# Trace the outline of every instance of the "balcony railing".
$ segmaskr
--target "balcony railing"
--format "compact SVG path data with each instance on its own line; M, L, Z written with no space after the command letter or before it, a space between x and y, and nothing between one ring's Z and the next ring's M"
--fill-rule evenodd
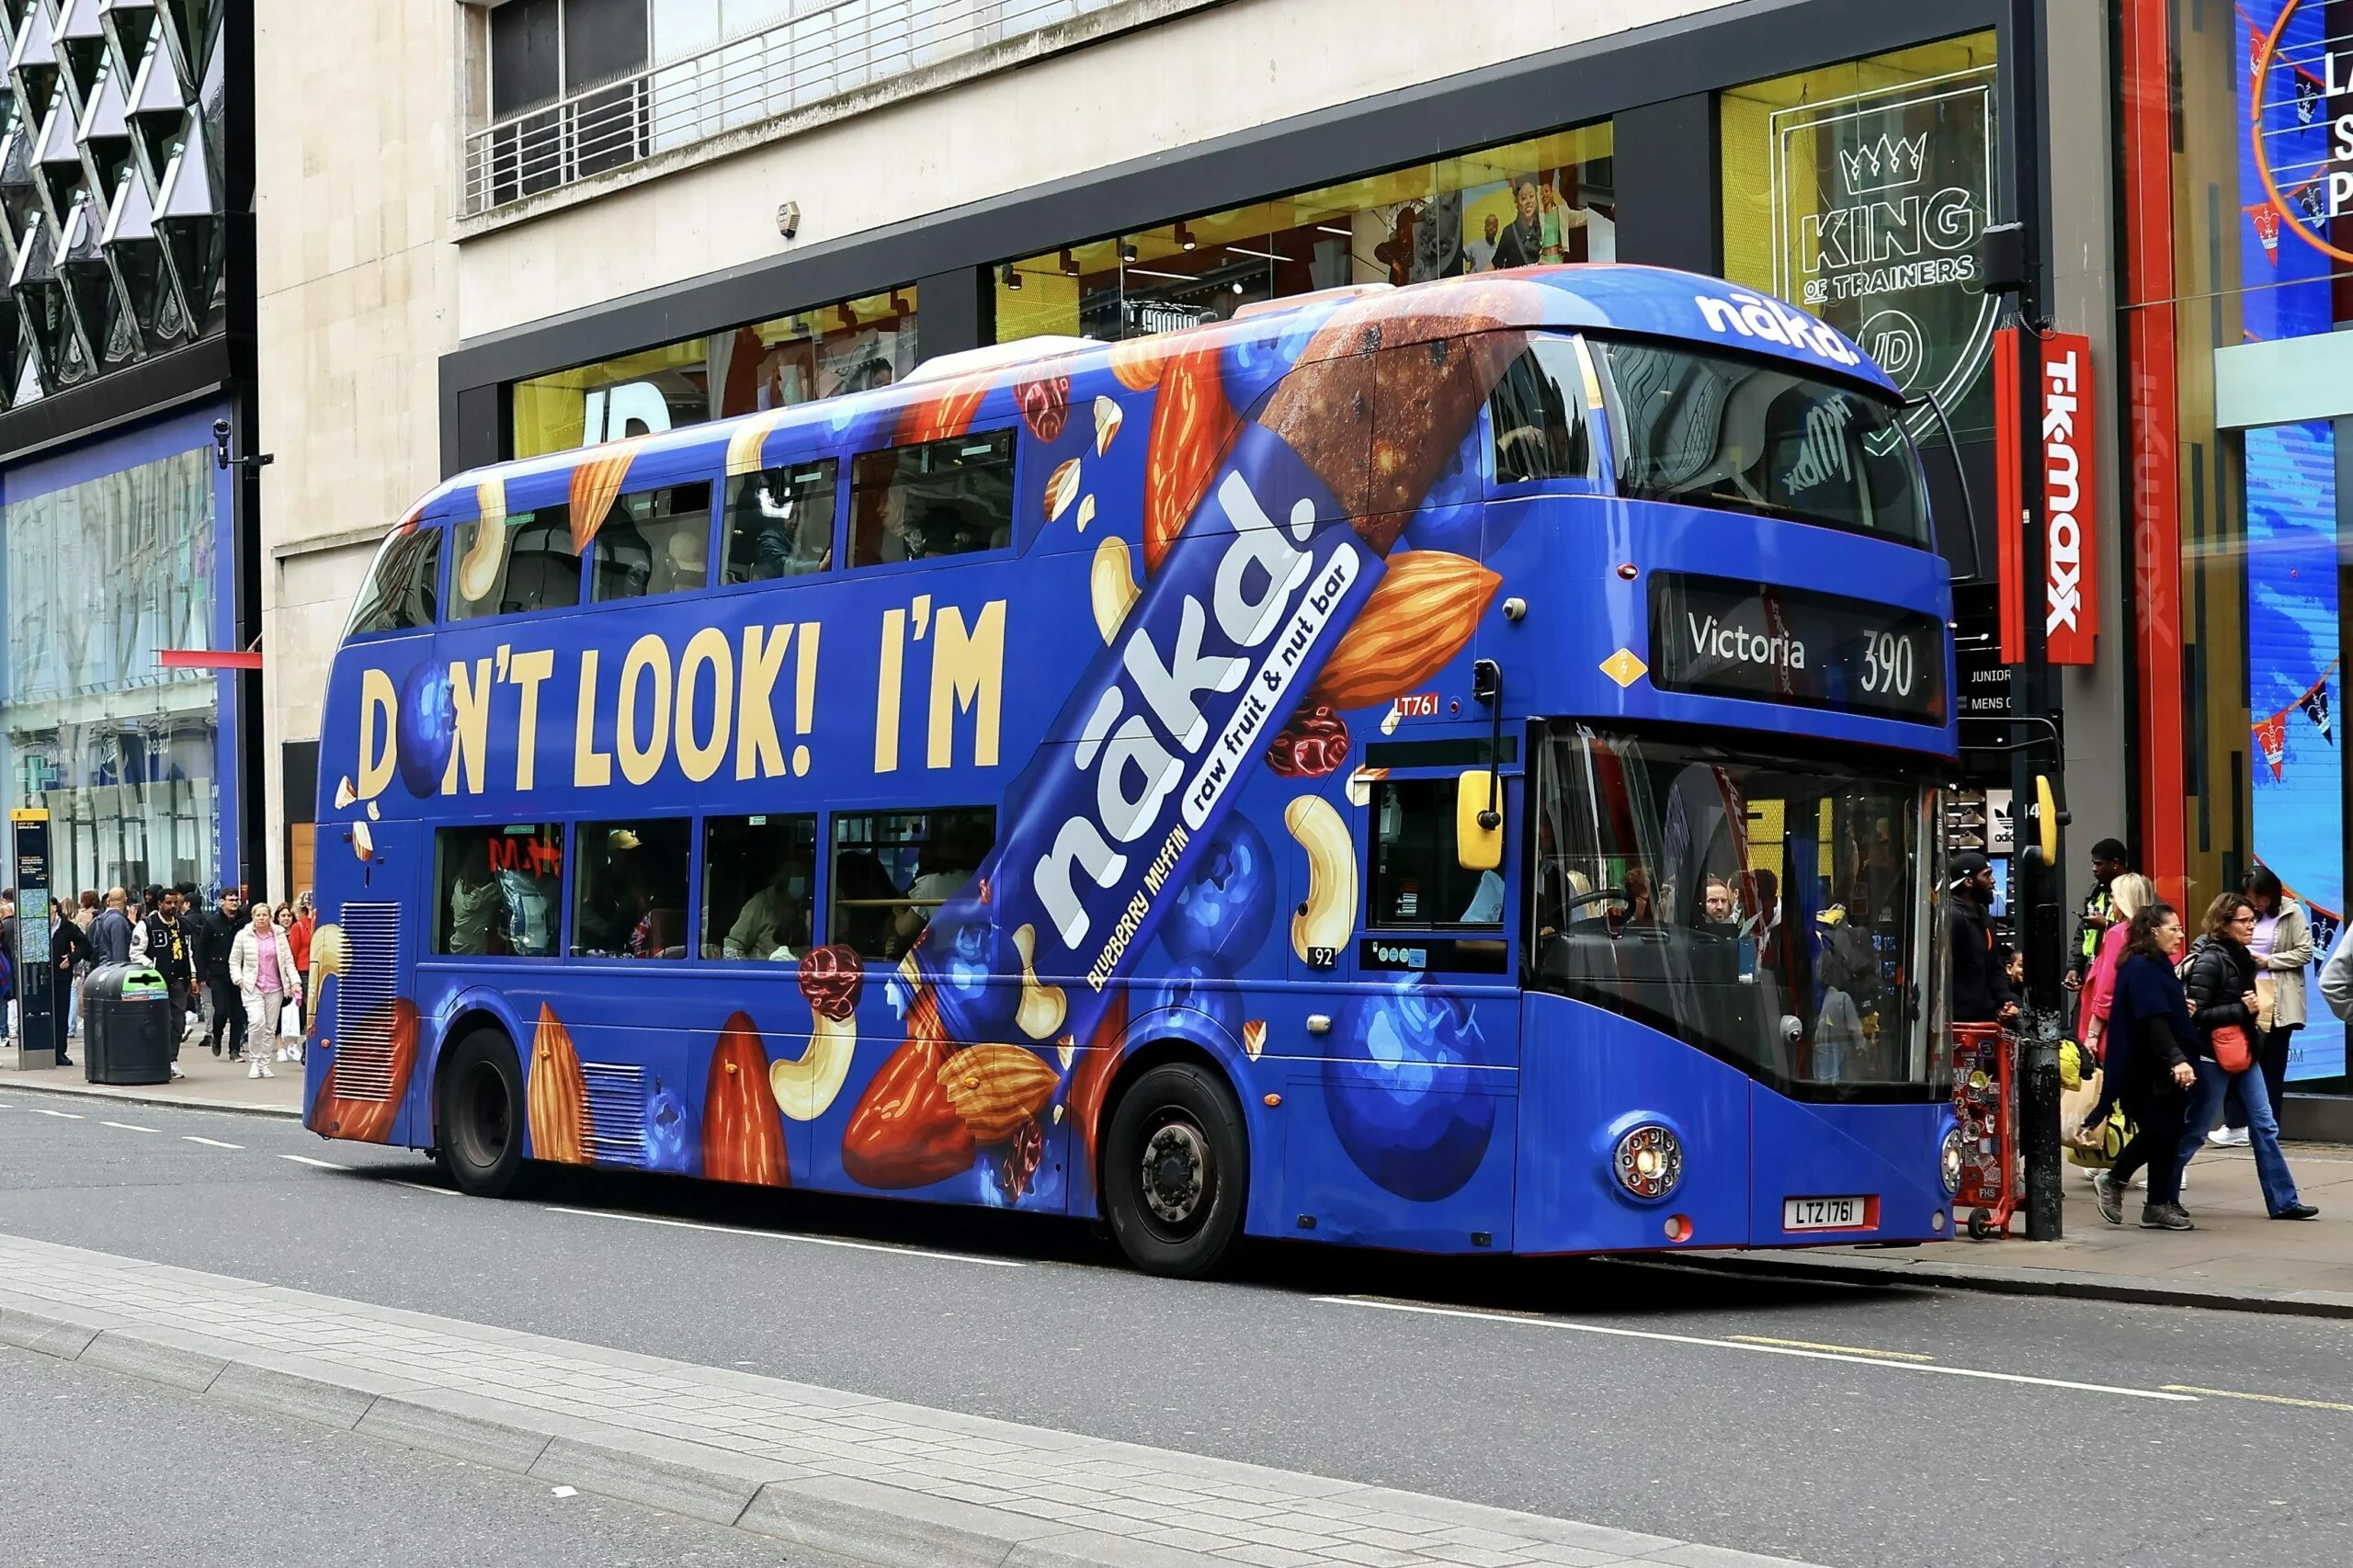
M1128 0L814 0L783 23L502 119L466 136L460 210L471 216L741 128L889 81L1120 4Z

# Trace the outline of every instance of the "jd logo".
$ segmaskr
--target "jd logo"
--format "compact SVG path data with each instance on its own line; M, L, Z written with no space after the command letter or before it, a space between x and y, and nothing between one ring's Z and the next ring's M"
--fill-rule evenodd
M1907 392L1931 391L1949 409L1971 389L1989 360L1995 304L1977 285L1976 242L1993 211L1995 71L1988 67L1793 106L1769 115L1775 293L1802 303L1857 343Z

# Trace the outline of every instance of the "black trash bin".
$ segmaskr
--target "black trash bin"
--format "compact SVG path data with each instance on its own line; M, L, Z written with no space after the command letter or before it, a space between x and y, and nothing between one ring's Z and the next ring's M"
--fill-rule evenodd
M169 1080L176 1020L166 983L157 970L148 965L103 964L90 971L84 984L84 1055L85 1080L94 1084L126 1085L164 1084Z

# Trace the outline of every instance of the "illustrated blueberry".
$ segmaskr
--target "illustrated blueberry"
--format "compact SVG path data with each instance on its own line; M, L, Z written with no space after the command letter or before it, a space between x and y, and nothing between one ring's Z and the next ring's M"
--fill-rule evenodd
M1343 1010L1325 1071L1325 1102L1335 1131L1352 1162L1379 1187L1412 1201L1438 1201L1461 1189L1477 1171L1491 1142L1496 1111L1495 1098L1472 1089L1473 1074L1460 1070L1479 1054L1481 1037L1476 1017L1466 1001L1412 972L1381 990L1354 997Z
M643 1131L648 1168L688 1176L696 1174L700 1140L692 1111L679 1096L657 1079L645 1103Z
M430 660L411 671L401 687L396 733L397 767L405 788L417 798L429 798L437 791L448 764L455 739L455 710L447 666Z
M992 923L983 917L956 920L944 907L916 947L918 971L930 983L948 1039L959 1044L1001 1043L1016 1038L1012 1032L1021 996L1021 969L1017 952Z
M1150 1011L1165 1015L1155 1018L1155 1030L1213 1049L1231 1049L1241 1040L1243 1022L1239 994L1225 983L1230 973L1212 960L1173 962L1165 980L1151 992Z
M1229 973L1238 972L1256 956L1269 933L1276 910L1273 859L1265 838L1246 818L1235 812L1216 830L1186 882L1177 891L1161 927L1161 940L1171 958L1179 963L1214 961Z

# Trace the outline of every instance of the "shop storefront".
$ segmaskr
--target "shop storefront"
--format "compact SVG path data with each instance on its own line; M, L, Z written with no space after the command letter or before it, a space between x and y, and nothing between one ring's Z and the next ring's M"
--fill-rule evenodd
M2343 562L2353 545L2353 12L2318 0L2251 0L2237 7L2170 8L2161 0L2130 0L2122 6L2127 330L2131 354L2131 568L2139 607L2141 828L2148 865L2193 916L2256 866L2268 867L2308 912L2323 954L2334 948L2346 916L2347 783L2338 719L2348 628ZM2296 1089L2346 1090L2346 1031L2313 995L2311 1023L2293 1037L2288 1080Z
M222 803L238 798L235 678L205 667L171 667L158 656L169 650L210 651L233 646L227 564L233 558L229 478L215 466L210 423L221 411L211 406L0 471L0 623L6 626L5 663L0 663L0 754L6 807L44 807L50 813L58 893L193 881L210 891L237 863L237 813Z

